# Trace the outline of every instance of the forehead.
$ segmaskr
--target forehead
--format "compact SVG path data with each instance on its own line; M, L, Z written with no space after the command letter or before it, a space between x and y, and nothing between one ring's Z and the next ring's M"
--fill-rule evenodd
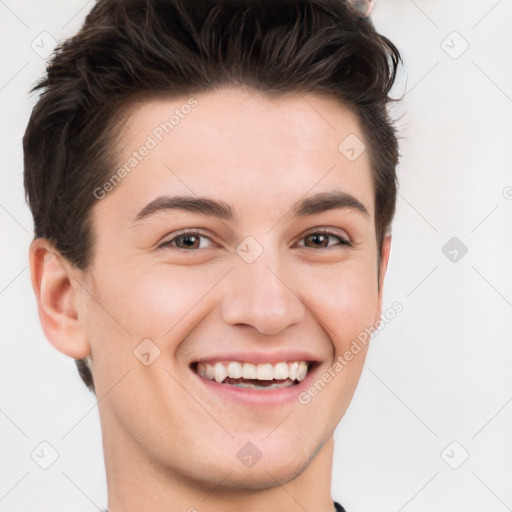
M256 206L262 211L277 204L293 202L310 191L315 193L335 189L355 194L373 216L373 189L367 152L363 151L357 159L347 158L346 142L359 144L357 151L364 147L364 137L356 116L337 98L309 93L291 93L270 96L250 89L227 87L210 92L171 98L164 95L140 98L130 104L124 115L125 123L116 138L117 170L124 169L121 180L98 206L99 211L121 201L131 213L161 194L188 194L217 196L232 204L245 208Z
M149 134L158 144L172 144L171 138L178 145L193 134L197 143L206 147L209 142L223 144L218 150L229 147L233 150L245 140L245 147L241 148L249 155L254 152L261 156L260 148L274 153L280 145L283 151L293 151L324 152L326 144L336 149L343 138L350 134L358 135L362 141L363 135L356 116L350 108L339 99L330 95L307 93L266 93L245 87L226 86L213 91L170 98L163 94L145 95L131 101L122 113L125 120L123 129L120 133L123 142L130 151Z

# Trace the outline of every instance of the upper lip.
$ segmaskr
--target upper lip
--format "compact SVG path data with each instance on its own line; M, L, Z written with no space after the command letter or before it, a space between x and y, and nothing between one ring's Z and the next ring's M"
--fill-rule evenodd
M279 351L268 352L254 351L216 353L215 355L205 356L193 360L192 363L205 362L212 364L213 363L225 361L234 361L257 364L261 364L265 363L276 364L280 362L294 362L296 361L319 362L316 356L310 353L302 351L288 351L283 350Z

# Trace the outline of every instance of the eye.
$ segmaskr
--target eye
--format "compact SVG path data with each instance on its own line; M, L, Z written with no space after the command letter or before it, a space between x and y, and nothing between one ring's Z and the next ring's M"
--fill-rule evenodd
M210 238L198 232L189 231L180 233L171 239L160 244L158 248L175 248L185 250L196 250L211 247L213 243ZM305 236L302 240L306 241L305 245L299 246L310 248L330 248L332 245L353 246L349 240L329 230L318 230ZM209 241L210 245L206 247L201 246L201 239ZM329 244L330 240L337 240L337 243Z
M210 238L201 234L197 232L182 232L173 238L164 242L157 247L162 248L176 248L186 250L203 249L206 247L199 247L201 244L201 239L207 240L211 242Z
M329 243L329 239L334 239L338 240L338 243L330 245L339 245L351 247L352 245L348 239L341 236L340 235L328 230L318 230L308 234L301 240L309 241L313 245L305 245L306 247L311 248L330 248Z

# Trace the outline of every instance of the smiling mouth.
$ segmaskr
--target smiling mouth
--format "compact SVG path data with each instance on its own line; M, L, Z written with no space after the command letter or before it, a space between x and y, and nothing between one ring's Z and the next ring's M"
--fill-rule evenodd
M211 364L205 361L191 363L191 368L201 377L222 384L241 388L265 390L290 387L298 384L303 381L315 363L306 361L280 362L276 364L265 363L261 364L255 364L243 362L232 361L218 362Z

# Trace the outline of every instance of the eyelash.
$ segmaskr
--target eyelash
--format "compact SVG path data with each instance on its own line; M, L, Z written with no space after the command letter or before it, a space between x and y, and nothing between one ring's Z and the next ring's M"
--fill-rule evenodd
M190 236L191 235L209 239L209 237L199 232L193 231L188 231L180 233L170 240L164 242L157 247L160 248L172 248L183 251L188 251L188 252L200 250L201 249L186 249L179 247L173 246L172 243L176 240L182 237ZM312 235L325 235L339 239L339 243L333 245L335 246L339 245L340 246L352 247L352 243L348 240L342 237L330 230L324 229L318 229L320 230L313 231L305 235L301 240L301 241L308 237ZM327 247L320 247L317 249L329 249L333 247L331 246Z

